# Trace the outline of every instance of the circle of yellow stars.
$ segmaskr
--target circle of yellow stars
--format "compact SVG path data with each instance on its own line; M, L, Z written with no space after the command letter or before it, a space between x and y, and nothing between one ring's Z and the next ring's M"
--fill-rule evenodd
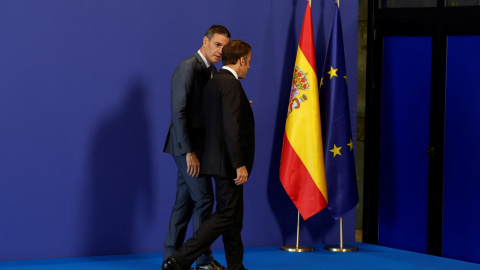
M330 150L329 151L333 153L333 157L336 157L338 155L342 155L340 151L343 148L341 147L337 147L335 143L334 145L334 148ZM350 141L347 145L350 147L350 151L353 151L353 143L351 138Z
M326 72L330 75L330 79L331 79L335 76L336 77L338 77L337 73L338 69L339 68L335 69L334 70L333 66L331 66L330 71ZM323 83L324 77L321 77L320 86L320 88L323 84L324 86L324 81ZM344 81L347 82L347 77L346 75L342 77L346 80Z
M335 157L338 155L342 156L341 151L342 147L337 147L335 143L333 149L329 150L329 151L333 153L333 157ZM337 70L338 72L338 68L336 69L332 68L334 67L332 66L330 67L330 71L326 72L330 75L330 79L332 79L334 77L338 77ZM353 143L351 138L350 141L347 145L350 147L350 151L353 151ZM321 77L320 86L324 85L324 77ZM345 83L347 80L347 76L343 76L343 78L345 79Z

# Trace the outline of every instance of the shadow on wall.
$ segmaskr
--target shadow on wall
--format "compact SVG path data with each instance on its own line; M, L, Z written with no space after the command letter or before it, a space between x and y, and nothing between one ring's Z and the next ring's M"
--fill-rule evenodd
M272 210L282 233L282 244L287 245L296 244L293 242L287 242L296 239L298 211L291 200L288 196L279 179L279 170L283 141L287 110L289 102L293 73L298 45L298 39L295 34L296 33L295 24L296 19L295 14L295 8L298 2L293 0L292 7L292 16L290 21L286 44L287 45L285 53L279 98L277 105L277 115L275 127L271 157L271 163L269 171L268 184L268 199ZM301 227L305 229L309 232L309 237L315 242L325 242L324 236L326 232L325 228L329 228L335 224L335 220L327 210L323 210L318 214L305 221L301 220ZM317 74L318 72L318 62L317 64Z
M136 239L142 239L142 229L138 224L148 224L153 220L152 205L153 196L152 189L153 181L151 143L150 133L145 108L146 89L142 82L137 80L130 85L125 100L120 109L100 124L94 135L90 159L90 175L86 201L90 204L86 220L91 223L87 226L86 253L90 255L97 255L127 253L135 253Z
M286 41L287 47L283 65L284 69L282 73L281 85L277 109L274 135L268 181L268 199L272 210L282 233L282 243L285 244L288 236L296 233L296 226L297 210L285 191L279 179L279 170L282 147L287 109L289 98L291 82L298 44L296 40L295 31L295 9L297 2L296 0L292 2L292 14ZM268 33L273 33L273 31L268 31ZM273 25L269 26L273 29Z

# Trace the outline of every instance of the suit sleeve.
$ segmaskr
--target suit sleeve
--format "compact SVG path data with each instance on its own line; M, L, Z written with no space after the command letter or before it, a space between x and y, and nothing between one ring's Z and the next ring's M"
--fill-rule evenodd
M228 91L223 92L222 99L222 108L223 116L222 118L224 130L224 139L227 151L233 168L238 168L246 165L242 150L242 140L241 136L242 118L245 114L242 110L242 99L245 98L243 90L240 83L237 80L237 84L223 89L228 89Z
M194 80L194 72L193 67L186 62L182 62L177 67L172 77L171 86L171 107L172 123L178 144L176 147L180 147L182 154L192 152L192 147L188 128L187 117L188 96L193 86Z

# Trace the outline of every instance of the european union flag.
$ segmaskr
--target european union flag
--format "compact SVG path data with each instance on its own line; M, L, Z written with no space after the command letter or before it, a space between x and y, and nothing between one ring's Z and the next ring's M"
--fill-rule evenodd
M355 207L358 201L358 193L356 179L354 152L354 147L351 129L347 83L346 70L340 12L339 8L337 5L331 31L324 65L320 85L320 92L322 125L324 148L325 169L327 186L328 200L328 207L333 215L337 219L342 217L350 210Z

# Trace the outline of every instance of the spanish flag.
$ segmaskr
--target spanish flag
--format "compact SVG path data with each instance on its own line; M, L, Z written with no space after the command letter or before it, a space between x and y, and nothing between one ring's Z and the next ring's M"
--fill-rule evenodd
M302 216L306 220L327 206L327 193L324 164L318 90L311 12L311 7L308 3L306 10L299 42L293 75L288 112L285 129L280 168L280 179L284 188Z

